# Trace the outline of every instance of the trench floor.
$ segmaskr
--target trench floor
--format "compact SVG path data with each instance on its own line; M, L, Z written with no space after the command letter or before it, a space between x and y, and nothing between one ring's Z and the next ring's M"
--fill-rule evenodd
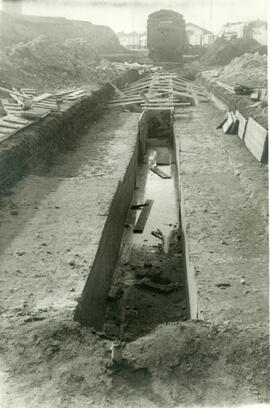
M151 161L157 151L149 147L144 158L144 163L139 166L137 175L136 186L132 205L143 203L149 198L154 201L151 211L146 223L143 233L134 233L133 228L140 214L141 209L130 209L126 222L126 227L123 238L120 258L114 274L108 303L106 323L104 329L107 335L115 335L122 340L130 341L150 332L160 324L187 319L187 308L185 290L185 280L181 236L179 232L179 205L178 198L175 159L170 164L159 166L161 170L172 178L163 178L151 171ZM174 156L171 147L165 148L170 154L170 158ZM155 236L151 234L159 230L162 235Z

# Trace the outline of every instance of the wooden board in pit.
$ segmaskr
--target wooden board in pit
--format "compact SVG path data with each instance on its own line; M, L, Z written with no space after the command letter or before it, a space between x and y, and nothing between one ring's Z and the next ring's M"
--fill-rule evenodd
M239 138L242 140L244 140L245 133L246 129L247 121L241 114L239 111L236 111L235 115L237 120L239 121L238 134Z
M249 117L247 124L244 141L246 146L249 150L258 161L264 161L267 153L268 131L259 124L253 119Z

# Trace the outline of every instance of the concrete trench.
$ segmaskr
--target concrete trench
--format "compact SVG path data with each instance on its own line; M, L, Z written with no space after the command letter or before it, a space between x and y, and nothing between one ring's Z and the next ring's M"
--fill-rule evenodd
M107 85L100 90L100 104L96 103L97 94L92 98L87 98L60 118L51 118L24 131L1 146L0 159L1 188L11 187L26 174L36 177L47 175L48 180L57 177L48 201L62 200L64 217L69 217L70 231L66 231L64 222L59 229L59 249L56 241L56 267L62 268L66 258L60 242L65 237L71 253L77 251L83 256L87 269L80 275L80 266L71 265L71 270L66 270L65 301L72 309L76 321L104 332L109 338L119 338L128 341L148 332L161 323L180 320L204 318L204 308L198 286L198 269L196 252L191 250L195 236L189 237L190 219L196 228L196 224L187 212L186 192L182 188L186 179L185 168L181 168L181 126L187 129L183 141L190 148L189 132L194 130L204 109L194 107L194 126L189 119L181 121L170 119L168 128L163 135L155 133L144 116L136 113L106 110L105 105L111 90ZM154 203L143 234L134 234L130 225L135 223L140 211L130 211L130 205L154 197ZM172 178L167 180L150 171L149 159L154 151L167 148L171 156L171 165L159 166L171 174ZM154 230L164 228L163 224L170 224L174 227L165 232L173 237L166 254L161 239L150 235ZM10 266L12 249L5 251L7 238L1 242L3 268ZM31 219L34 226L23 230L30 243L33 235L40 226ZM30 279L33 258L24 256ZM36 294L36 304L48 302L45 284L42 301ZM67 199L82 195L75 209ZM37 169L39 161L46 163L45 170ZM63 155L59 166L54 167L54 160ZM184 149L182 155L186 161L184 164L189 172L189 166ZM83 131L82 126L95 121L87 130ZM29 219L27 213L22 222L23 228ZM10 234L18 234L20 223L16 227ZM15 223L8 218L3 220L7 225ZM57 302L57 290L50 301ZM52 154L52 172L46 170L51 161ZM201 280L201 284L207 288L207 281ZM16 156L20 165L15 169ZM210 107L205 113L212 115ZM188 188L192 188L192 182L188 181ZM174 213L172 219L166 217ZM195 164L195 175L198 170ZM63 174L67 181L62 180ZM171 285L172 289L166 292ZM68 198L63 198L66 193Z
M119 257L112 275L112 284L106 300L106 314L103 326L104 334L110 338L119 338L123 341L130 341L148 333L160 324L175 321L187 320L189 316L189 308L187 304L185 266L183 247L183 240L181 234L181 216L180 211L178 170L175 140L173 132L173 122L171 116L169 126L163 137L156 138L155 132L150 131L145 112L139 120L139 132L138 136L140 151L135 177L136 185L126 220L125 229L122 237ZM142 234L134 233L136 222L140 215L141 209L131 208L144 202L148 199L153 199L154 203ZM162 178L151 170L153 162L158 163L158 168L171 177L167 179ZM159 160L163 161L164 155L170 158L167 163L159 164ZM162 232L161 238L154 235L157 230Z
M82 157L82 170L89 159L81 152L80 139L86 139L86 151L92 147L85 137L77 136L85 133L83 127L95 122L90 128L93 135L103 129L110 144L110 122L119 116L120 120L115 126L115 144L126 146L123 152L126 157L115 151L114 169L106 171L106 176L98 186L96 176L77 186L78 194L84 189L90 189L83 200L96 200L96 209L88 220L89 226L81 224L81 231L74 229L73 237L68 238L70 244L79 249L79 242L85 246L79 235L90 237L84 257L90 271L84 277L77 275L74 267L71 276L73 283L67 282L66 301L73 305L74 319L85 325L101 330L110 326L113 313L113 321L117 321L119 330L113 334L117 337L134 338L161 323L169 321L186 320L189 314L189 308L186 302L186 284L183 247L184 240L180 237L181 223L176 139L174 138L172 117L165 135L158 136L148 127L148 119L135 113L121 113L114 111L104 114L105 105L112 92L110 85L106 85L93 94L62 113L59 117L53 116L43 120L16 134L0 146L0 167L2 196L5 197L7 191L21 184L28 183L28 178L39 177L42 184L45 176L51 179L57 175L52 192L58 191L65 206L64 194L76 196L73 184L65 186L61 179L63 175L71 182L75 174L82 175L77 159L74 167L72 156ZM143 234L130 234L126 227L130 213L130 205L138 200L150 198L155 195L155 203ZM171 179L165 180L150 171L149 156L157 149L166 149L171 157L171 164L159 167L171 174ZM118 283L120 290L127 286L127 290L115 301L108 298L115 273L124 268L130 278L130 272L126 266L135 257L141 260L133 265L132 285L126 284L124 275ZM141 305L149 308L150 313L142 313L142 318L137 314L133 322L134 330L130 329L125 335L127 319L123 314L129 301L137 304L136 295L141 295ZM151 235L152 230L163 229L167 250L164 254L164 241ZM92 209L93 203L81 202L82 221L84 212ZM28 214L16 227L11 234L18 234L27 221ZM129 247L132 259L123 258L123 247ZM153 285L160 286L153 289L141 282L148 277ZM9 264L9 256L3 253L3 265ZM174 215L171 220L166 211L167 204ZM102 182L109 192L102 197ZM46 302L36 293L37 304ZM39 196L40 192L32 184L33 194ZM67 216L76 217L71 207ZM166 286L176 286L166 294ZM164 196L163 186L167 186L168 195ZM32 259L24 261L32 268ZM48 193L40 195L41 203ZM122 81L134 79L132 74ZM122 163L116 172L117 160ZM58 259L56 264L62 265L63 259ZM139 278L134 275L143 268ZM68 293L75 284L71 297ZM91 189L97 190L91 198ZM164 226L166 222L172 226L168 228ZM169 236L174 237L168 245ZM70 160L70 165L63 163ZM2 249L7 244L3 241Z
M189 308L186 303L186 286L184 256L182 251L180 203L176 141L174 137L172 116L164 136L156 138L155 132L151 132L145 112L138 120L138 129L134 151L122 180L118 185L108 212L106 222L93 264L75 312L75 320L99 330L104 330L106 337L129 340L148 332L160 323L187 319ZM133 229L142 209L132 210L132 205L143 203L148 199L154 199L154 204L142 234L134 234ZM158 166L171 177L165 180L151 171L153 156L158 153L169 158L167 165ZM162 239L151 234L157 230L162 231ZM146 312L146 307L150 312Z

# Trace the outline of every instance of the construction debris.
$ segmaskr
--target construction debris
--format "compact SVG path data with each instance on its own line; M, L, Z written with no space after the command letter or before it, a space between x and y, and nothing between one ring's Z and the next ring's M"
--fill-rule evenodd
M136 62L132 63L126 62L113 62L112 65L118 70L122 71L133 70L137 70L139 74L144 74L146 73L159 71L161 68L152 64L141 64Z
M160 177L164 179L169 179L172 177L169 175L158 167L159 166L152 166L151 169L152 172L156 174Z
M143 203L141 204L136 204L131 206L130 209L133 210L139 210L143 208L144 207L148 206L150 204L148 203Z
M146 200L146 206L144 206L139 216L135 226L134 227L133 232L136 233L143 233L147 220L150 214L150 212L154 202L153 200Z
M237 39L227 40L223 38L218 38L208 49L201 59L202 62L211 65L222 65L229 64L234 58L239 57L246 53L254 53L264 51L264 47L261 46L255 39L251 38L241 38Z
M227 84L220 81L216 81L216 84L221 87L227 91L232 94L241 95L252 95L252 94L254 91L254 89L250 87L246 86L243 86L239 84Z
M201 88L190 81L174 73L170 73L165 71L159 71L161 72L152 73L133 83L122 91L115 89L117 96L115 96L109 105L112 107L139 107L144 110L153 111L162 111L167 110L171 111L178 107L184 107L197 104L199 100L207 101L205 94Z
M33 89L21 88L19 92L15 87L11 90L1 87L0 86L0 91L10 97L1 99L1 103L6 114L7 115L0 119L0 143L9 137L32 123L36 120L43 118L51 113L60 109L60 104L64 102L69 103L79 99L85 95L85 90L81 88L74 88L54 93L44 93L40 95L36 95L36 91Z
M102 58L102 54L109 52L123 52L117 37L110 28L100 25L94 25L89 22L47 17L42 18L31 16L13 16L9 13L0 13L0 85L11 87L11 83L18 88L22 87L29 88L38 88L40 92L46 89L58 89L59 87L78 86L91 83L104 82L109 79L114 80L119 72L110 62Z
M229 111L225 119L218 127L219 128L221 128L222 127L224 134L237 134L238 130L239 122L238 118L235 116L234 112L230 111Z
M32 123L32 121L21 118L18 117L11 113L6 116L0 119L0 143L7 139L9 137L17 132L22 129L26 127Z
M137 285L138 286L144 287L151 290L156 291L160 293L166 294L171 292L177 288L177 286L175 283L171 282L167 284L153 282L150 278L145 277L138 282Z
M232 83L237 83L245 87L252 88L267 88L267 55L261 55L258 53L253 54L249 53L245 53L245 54L237 58L235 58L227 65L223 68L219 74L218 80L231 84Z

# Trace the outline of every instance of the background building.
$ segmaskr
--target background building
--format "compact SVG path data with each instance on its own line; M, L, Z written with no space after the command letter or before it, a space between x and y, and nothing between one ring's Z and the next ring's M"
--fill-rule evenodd
M192 23L187 23L186 26L186 35L187 43L190 45L197 45L206 46L210 45L214 42L216 37L215 36L212 32L197 25Z
M117 33L117 35L121 45L127 48L133 49L137 49L146 48L147 41L147 37L146 32L142 33L138 33L134 31L134 32L127 33L123 32Z
M224 38L228 40L240 38L252 38L259 42L259 43L263 45L267 45L267 22L260 20L254 20L256 21L244 22L228 23L223 26L219 36Z

